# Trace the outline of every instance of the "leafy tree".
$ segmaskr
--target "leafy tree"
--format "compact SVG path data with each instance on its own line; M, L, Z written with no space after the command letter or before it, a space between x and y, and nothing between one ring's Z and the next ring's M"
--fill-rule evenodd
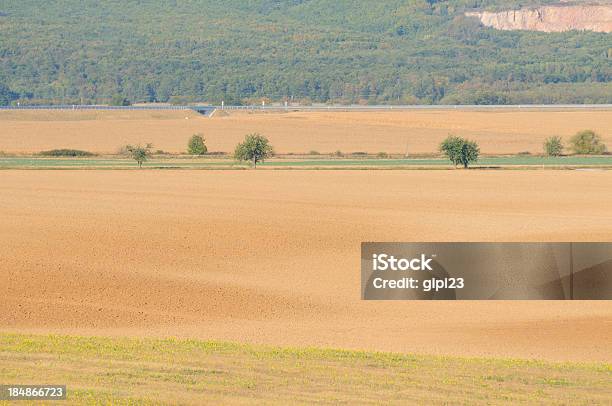
M476 142L464 139L460 137L451 135L444 140L440 145L440 151L445 154L452 163L456 166L460 164L464 166L464 168L468 168L470 164L477 161L480 153L480 150Z
M148 143L146 146L136 145L137 146L127 145L126 150L130 155L138 164L141 169L143 162L146 162L151 154L152 144Z
M207 152L207 148L205 144L205 140L201 134L194 134L190 139L188 143L188 153L192 155L203 155Z
M544 149L545 155L550 157L554 157L562 155L564 148L562 138L558 136L552 136L547 139L544 143Z
M258 162L262 162L273 154L273 149L267 138L259 134L255 133L245 136L244 142L237 145L234 155L235 159L242 161L251 161L255 169Z
M570 144L573 151L576 154L592 155L603 154L607 149L606 145L602 143L601 138L598 134L591 130L585 130L580 132L573 136L570 140Z

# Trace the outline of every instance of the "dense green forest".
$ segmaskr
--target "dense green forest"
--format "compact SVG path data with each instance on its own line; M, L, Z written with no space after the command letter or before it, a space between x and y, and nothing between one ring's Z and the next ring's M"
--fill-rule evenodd
M477 19L464 17L464 11L488 10L553 3L546 0L255 0L57 0L46 2L31 0L3 0L0 4L0 103L104 103L118 97L133 102L153 101L183 103L199 101L234 104L255 102L265 98L271 101L400 104L612 103L612 34L573 32L551 34L534 32L504 32L482 27Z

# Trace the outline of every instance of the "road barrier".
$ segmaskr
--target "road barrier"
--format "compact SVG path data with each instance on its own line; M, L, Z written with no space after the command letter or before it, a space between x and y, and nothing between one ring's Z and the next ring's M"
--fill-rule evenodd
M564 104L557 105L370 105L366 106L356 105L321 105L299 106L270 105L262 106L258 105L240 106L202 106L148 105L126 106L86 105L42 105L0 106L0 110L129 110L192 110L205 115L209 115L216 110L238 110L261 111L381 111L416 110L543 110L612 110L612 104L584 104L580 105Z

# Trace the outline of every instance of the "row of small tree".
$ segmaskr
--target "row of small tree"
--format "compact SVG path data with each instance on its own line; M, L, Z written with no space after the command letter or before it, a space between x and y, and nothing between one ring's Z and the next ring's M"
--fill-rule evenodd
M256 133L247 135L242 143L237 144L234 153L234 158L239 161L250 162L256 168L257 164L263 161L273 155L273 148L270 144L268 138ZM444 153L455 166L462 165L466 168L473 162L477 161L480 151L478 145L473 141L468 140L455 136L450 136L440 144L440 151ZM200 133L192 136L188 143L188 153L194 155L203 155L208 152L204 140Z
M480 149L477 143L451 134L439 146L440 151L456 166L460 165L467 168L479 159ZM243 162L250 162L256 168L257 164L272 156L274 151L267 138L259 134L255 133L244 136L245 140L237 145L234 152L234 159ZM606 145L602 143L600 136L589 129L578 133L570 139L570 147L575 154L588 155L604 154L607 150ZM547 139L544 144L544 151L547 156L561 156L565 148L561 137L555 136ZM187 148L189 154L196 155L205 155L208 150L202 134L195 134L190 138ZM145 147L128 145L126 149L140 167L147 159L153 147L148 143Z
M234 158L239 161L250 162L256 168L257 164L263 161L273 155L273 149L267 138L258 133L246 135L244 141L236 146L234 154ZM147 161L151 154L152 144L146 144L145 146L137 145L128 145L124 148L134 161L135 160L141 169L143 163ZM195 134L190 139L188 143L188 153L194 155L202 155L206 154L208 150L205 144L205 141L201 134Z
M569 141L571 150L574 154L583 155L600 155L607 152L607 147L602 141L600 136L590 129L576 133ZM544 143L544 151L545 155L554 157L563 155L565 147L562 137L554 136L547 139Z
M252 163L253 167L256 168L257 164L263 161L273 155L273 149L267 138L259 134L256 133L252 134L246 135L244 141L236 146L234 154L234 158L239 161ZM194 155L203 155L208 152L204 140L201 134L197 134L192 136L188 143L188 153Z
M478 160L480 153L480 149L476 142L472 141L456 136L451 135L440 144L440 150L455 166L462 165L465 169L472 163ZM583 155L600 155L607 152L607 147L602 141L600 136L590 129L576 133L569 141L571 150L574 154ZM546 156L562 156L565 148L562 137L554 136L547 139L544 144L544 152Z

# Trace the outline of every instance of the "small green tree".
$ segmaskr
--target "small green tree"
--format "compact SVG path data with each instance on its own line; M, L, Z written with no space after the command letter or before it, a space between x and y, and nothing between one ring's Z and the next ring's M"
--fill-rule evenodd
M133 146L128 144L125 149L129 154L138 164L141 169L143 162L147 161L152 149L152 144L147 144L144 147L140 145Z
M544 151L546 156L552 157L556 157L562 155L564 147L563 145L562 138L558 136L554 136L547 138L544 144Z
M588 155L595 155L602 154L607 151L606 145L601 142L601 137L592 130L585 130L580 132L573 136L570 140L570 144L572 149L575 154Z
M445 154L452 163L456 166L460 164L464 166L464 168L468 168L470 164L477 161L480 153L480 150L476 142L467 140L460 137L450 135L440 145L440 151Z
M207 148L205 144L205 140L201 134L194 134L190 139L188 143L188 153L192 155L203 155L207 152Z
M273 154L273 149L267 138L259 134L258 133L246 135L244 141L236 146L234 158L240 161L251 161L255 169L258 162L262 162Z

